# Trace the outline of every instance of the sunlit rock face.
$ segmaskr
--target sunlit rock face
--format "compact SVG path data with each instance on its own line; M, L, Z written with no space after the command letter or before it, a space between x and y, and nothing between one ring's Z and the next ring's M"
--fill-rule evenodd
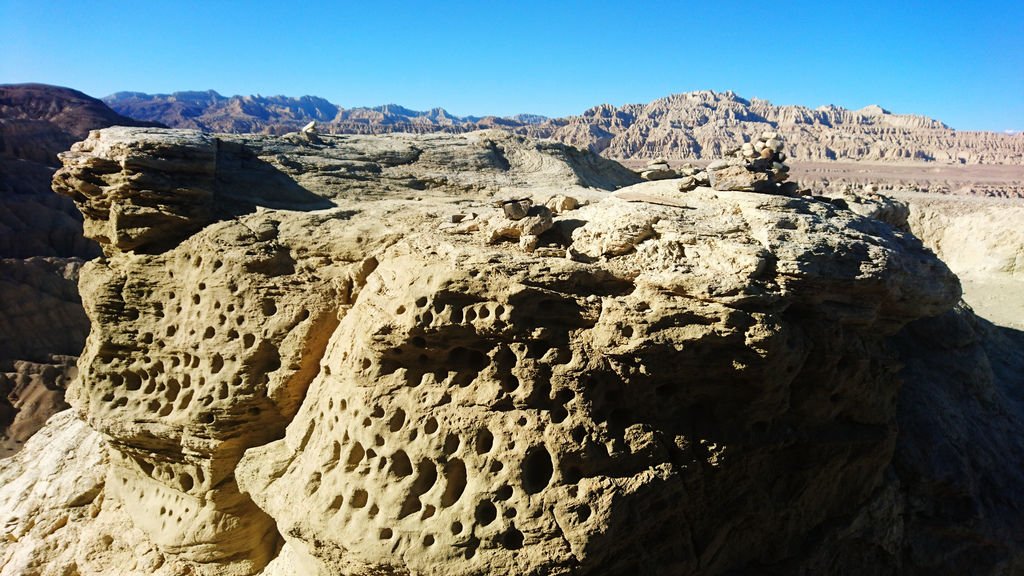
M716 574L799 561L841 519L857 518L885 486L897 439L897 358L887 339L909 322L951 309L961 295L957 279L917 239L875 219L810 199L698 188L683 194L672 180L637 184L638 176L589 153L491 132L454 136L342 137L296 134L279 138L212 137L189 131L111 129L96 133L66 156L56 187L76 198L106 256L81 270L83 302L93 324L70 403L104 441L101 519L122 516L162 561L150 573L322 574ZM80 573L103 573L104 561L67 551L46 553L54 565L74 561ZM498 234L533 214L551 220L528 242ZM21 543L33 530L15 519Z

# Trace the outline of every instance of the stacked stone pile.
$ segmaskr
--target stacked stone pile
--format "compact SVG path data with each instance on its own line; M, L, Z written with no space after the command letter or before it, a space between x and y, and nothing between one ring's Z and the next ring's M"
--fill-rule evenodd
M745 143L739 148L727 153L727 158L713 162L707 166L707 170L711 187L717 190L735 190L777 194L793 195L797 193L798 185L788 181L789 169L784 163L786 156L783 151L784 145L777 132L766 131L755 141Z
M503 209L503 217L494 218L489 224L489 237L488 244L495 244L509 240L515 240L519 242L521 248L527 252L534 252L539 244L539 236L553 227L553 211L545 205L535 205L530 197L523 198L502 200L495 203Z
M679 169L681 176L681 180L678 187L682 191L687 191L692 190L700 186L710 186L708 172L700 167L687 163Z
M668 162L664 157L659 157L649 162L647 166L640 172L643 179L651 181L678 178L679 174L669 166Z

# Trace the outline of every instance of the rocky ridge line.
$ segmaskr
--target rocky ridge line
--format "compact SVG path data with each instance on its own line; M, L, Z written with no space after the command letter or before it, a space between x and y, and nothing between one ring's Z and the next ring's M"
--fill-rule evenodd
M775 130L788 142L786 153L795 161L845 160L902 161L979 164L1024 162L1024 134L957 131L938 121L921 116L893 114L876 105L853 111L830 105L813 109L802 106L777 106L765 100L742 98L732 92L699 91L671 95L645 104L629 104L617 107L607 104L596 106L577 116L549 119L523 115L509 118L454 117L440 108L420 113L396 106L345 109L316 97L224 97L211 91L153 95L120 92L104 99L111 107L128 116L162 122L172 127L193 128L216 132L256 132L278 134L296 130L310 120L323 124L325 132L366 134L443 132L456 133L496 127L532 137L549 138L619 159L716 159L744 143L744 135Z

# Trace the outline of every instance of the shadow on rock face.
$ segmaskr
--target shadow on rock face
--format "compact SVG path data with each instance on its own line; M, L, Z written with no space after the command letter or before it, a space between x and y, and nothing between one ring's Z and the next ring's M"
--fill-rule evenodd
M898 408L901 431L893 465L906 494L907 548L914 564L931 570L932 574L979 573L997 573L1019 561L1024 531L1024 474L1020 465L1024 455L1024 331L998 327L960 307L941 316L911 323L897 340L906 363Z
M302 187L289 175L273 164L259 157L252 149L240 144L220 141L217 145L218 151L215 170L214 211L217 220L224 219L254 212L259 208L267 208L296 211L311 211L334 207L333 202Z

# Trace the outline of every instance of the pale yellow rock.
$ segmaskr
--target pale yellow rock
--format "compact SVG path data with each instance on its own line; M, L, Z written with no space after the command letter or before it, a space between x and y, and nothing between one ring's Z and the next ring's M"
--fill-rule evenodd
M115 129L101 132L68 155L56 187L78 198L106 255L81 271L83 300L93 325L70 400L96 434L95 477L103 479L103 504L95 521L71 522L85 533L119 520L124 530L105 534L138 550L115 547L103 562L88 563L88 551L60 549L59 531L6 545L4 555L77 562L78 574L103 574L120 561L130 571L206 574L509 574L724 573L770 561L779 550L797 549L829 520L854 514L882 484L896 436L892 384L886 337L914 319L947 311L961 296L957 279L915 239L882 222L815 200L699 188L682 195L675 181L637 183L634 175L595 156L559 145L484 134L376 138L323 136L317 148L292 139ZM197 169L204 180L186 195L203 205L179 228L167 224L179 216L132 184L187 168L188 150L200 150ZM522 220L508 220L493 203L498 198L546 197L555 192L598 201L561 215L538 205ZM438 220L456 211L488 213L479 231L438 230ZM132 206L146 206L132 218L114 218ZM811 454L814 466L793 466L794 458ZM49 512L32 512L41 528Z
M577 209L580 205L579 201L575 198L561 194L550 197L545 203L545 206L554 214L560 214Z
M905 203L907 226L959 276L964 286L964 298L979 315L997 324L1020 330L1024 329L1024 224L1024 205L1017 201L994 198L968 198L946 197L917 193L899 193L894 196Z
M133 523L139 513L110 498L107 489L112 479L109 475L109 450L102 436L91 429L69 410L56 415L13 457L0 461L0 576L63 576L67 574L119 574L127 576L176 576L189 573L190 567L161 553Z
M547 206L537 205L525 210L520 218L512 219L507 217L497 216L491 218L488 225L488 244L494 244L509 240L520 241L523 249L529 252L536 248L536 238L553 227L552 212Z
M426 236L410 236L387 250L331 339L305 404L281 441L248 450L238 469L239 482L279 523L296 565L319 564L321 572L355 573L376 569L431 571L442 565L446 574L526 574L547 567L579 562L590 571L608 560L625 525L617 504L669 481L678 472L664 462L663 432L622 413L637 402L645 415L674 394L660 362L693 362L702 366L701 378L714 380L719 370L757 373L755 380L785 369L775 364L788 328L760 314L747 315L732 308L770 307L787 293L814 301L836 297L855 304L854 309L822 309L842 324L891 331L903 305L951 301L958 293L954 282L935 294L921 293L914 276L928 274L917 259L904 259L870 234L884 231L882 224L830 212L826 205L770 196L707 192L687 195L691 209L610 199L573 212L586 224L573 233L572 251L603 263L537 260L508 251L486 252L465 245L437 246ZM841 234L879 258L877 265L860 264L845 278L821 281L838 270L806 261L803 251L838 240ZM587 361L596 354L608 358L642 358L637 374L648 374L652 382L609 405L603 396L615 378ZM749 346L743 369L705 355L671 357L658 343L671 341L674 350L684 350L714 334L739 338ZM905 269L903 287L915 293L911 300L861 300L847 291L854 276L883 274ZM553 289L571 276L589 284L575 295ZM716 442L707 462L724 467L730 450ZM638 461L628 476L612 477L599 470ZM703 322L676 324L668 319L680 314L701 314ZM840 231L854 221L865 232L854 240ZM515 274L481 273L490 261ZM638 188L671 189L672 183L652 183ZM776 276L767 262L775 259L784 276ZM794 224L778 228L780 217Z

